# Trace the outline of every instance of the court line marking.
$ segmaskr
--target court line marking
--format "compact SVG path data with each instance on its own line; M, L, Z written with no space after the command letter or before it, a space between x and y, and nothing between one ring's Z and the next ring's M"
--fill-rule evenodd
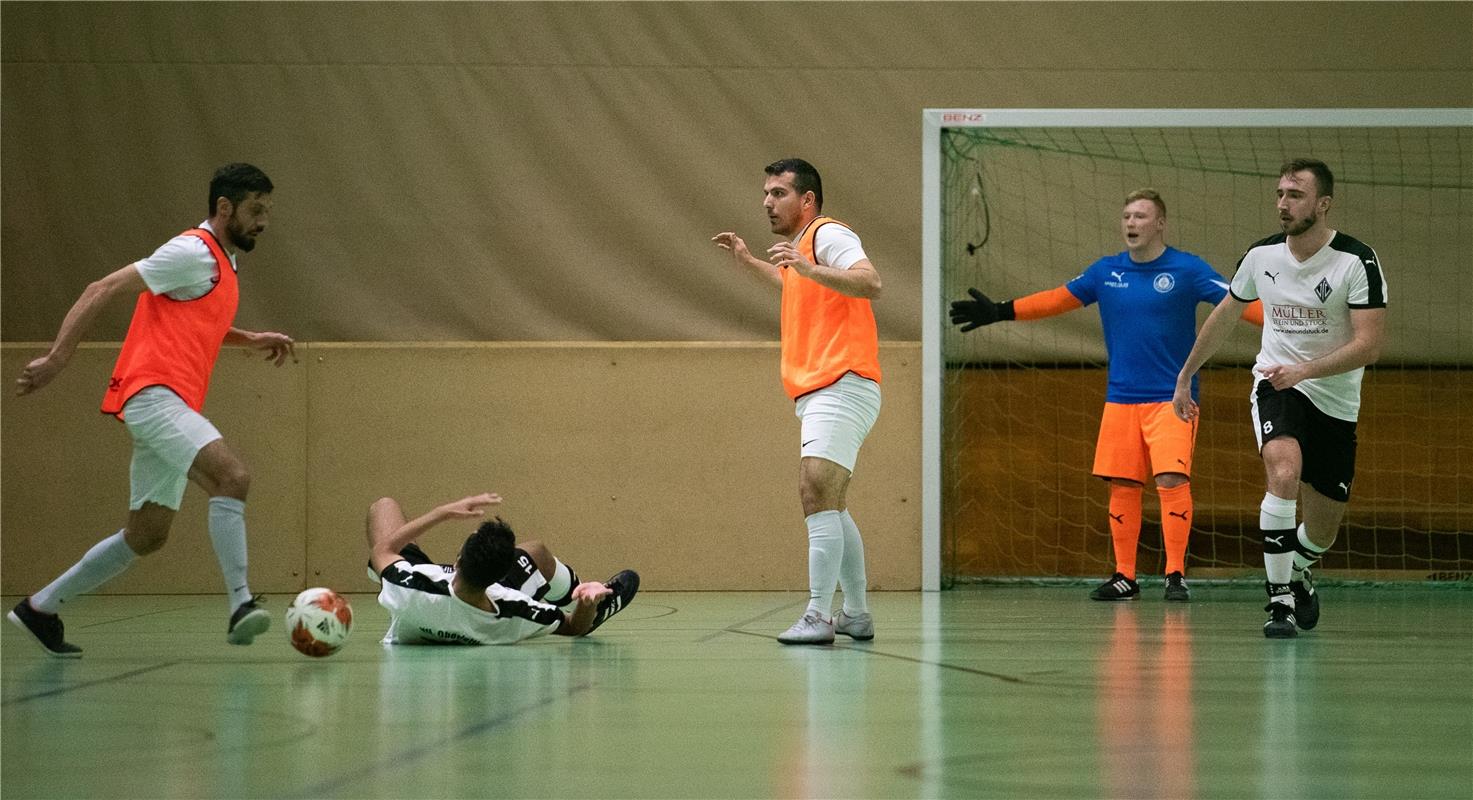
M994 672L938 661L934 661L877 650L870 647L846 646L831 646L831 649L862 653L873 656L900 660L926 666L933 666L938 668L986 677L1014 684L1031 685L1032 682L1017 676ZM777 641L777 636L747 631L729 629L729 632Z
M494 717L467 725L439 739L397 754L378 759L377 763L367 766L356 765L352 770L341 775L318 783L297 792L283 795L287 797L313 799L327 796L345 787L392 769L397 771L432 754L441 752L443 748L453 745L459 741L503 728L529 713L568 699L593 688L592 683L582 683L568 688L564 693L543 698L537 701Z
M102 684L106 684L121 681L139 675L177 665L184 662L178 661L172 661L137 669L109 677L96 679L5 700L0 703L0 707L9 706L58 695Z
M753 618L739 622L720 630L715 631L695 641L698 645L712 640L726 633L746 633L740 629L750 624L761 621L784 610L800 605L806 605L807 600L792 601L771 609Z

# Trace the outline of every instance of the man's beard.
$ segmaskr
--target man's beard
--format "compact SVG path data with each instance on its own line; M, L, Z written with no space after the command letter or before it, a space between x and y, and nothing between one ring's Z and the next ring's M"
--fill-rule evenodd
M233 244L241 251L246 252L250 252L255 247L255 241L253 237L247 236L244 232L243 228L238 228L233 219L227 227Z
M1288 222L1284 224L1284 230L1287 235L1296 236L1304 233L1318 223L1318 215L1312 214L1301 220Z

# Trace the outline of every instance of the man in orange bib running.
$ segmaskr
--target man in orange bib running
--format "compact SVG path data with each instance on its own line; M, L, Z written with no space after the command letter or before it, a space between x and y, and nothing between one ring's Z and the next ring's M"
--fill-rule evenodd
M846 504L847 489L860 447L877 418L881 404L877 330L869 301L880 293L881 278L864 251L858 236L844 224L822 215L823 193L820 175L810 163L796 158L777 161L765 168L764 205L773 232L787 239L768 248L769 261L752 255L742 239L733 232L720 232L712 241L753 272L781 287L781 379L801 421L800 496L808 530L810 601L800 620L777 638L783 644L829 644L837 632L863 641L874 638L873 620L867 606L862 538ZM831 616L836 582L845 595L839 615Z
M236 163L217 169L209 186L208 219L161 246L152 256L124 267L89 285L67 314L48 353L28 363L17 382L18 396L40 390L59 374L102 309L117 297L137 296L133 318L100 409L123 420L133 440L130 507L125 527L92 547L73 567L34 595L21 600L6 617L34 637L50 656L80 658L81 649L65 641L59 610L64 602L96 589L165 543L189 479L209 493L209 532L229 593L228 642L246 645L269 627L270 617L248 589L244 505L251 478L244 463L201 412L213 368L222 343L262 349L278 367L293 353L293 339L281 333L245 331L232 326L238 303L236 252L251 250L269 222L273 184L256 166Z

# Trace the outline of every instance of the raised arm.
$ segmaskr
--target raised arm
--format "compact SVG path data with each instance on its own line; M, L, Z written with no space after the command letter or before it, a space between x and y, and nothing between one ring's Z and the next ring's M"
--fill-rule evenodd
M17 382L16 395L23 395L36 391L51 382L68 363L76 348L99 314L111 301L120 296L135 296L148 288L136 266L130 263L99 280L89 284L67 313L48 353L32 361L26 366Z
M1247 304L1228 293L1213 310L1198 333L1195 343L1178 375L1172 403L1175 412L1183 421L1190 421L1198 415L1197 404L1191 399L1191 379L1201 367L1220 347L1231 332L1234 325L1243 314L1244 308Z
M952 323L959 326L963 333L995 322L1016 320L1025 321L1062 314L1083 307L1083 303L1064 285L1053 289L1037 292L1014 300L995 302L974 287L967 290L973 300L952 301L950 314Z
M722 232L713 237L711 241L719 248L730 253L734 261L766 280L780 287L782 283L780 267L752 255L745 243L739 236L731 232Z
M498 494L484 493L444 504L413 520L405 521L395 502L386 498L376 503L372 510L368 530L371 563L375 572L381 573L383 569L400 559L400 550L440 523L454 519L466 519L483 517L485 507L502 503ZM385 503L393 507L389 511L397 517L394 524L379 517L380 505Z

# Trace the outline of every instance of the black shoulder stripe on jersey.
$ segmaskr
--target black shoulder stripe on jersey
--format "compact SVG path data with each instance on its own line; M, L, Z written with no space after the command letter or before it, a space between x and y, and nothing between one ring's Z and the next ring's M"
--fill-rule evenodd
M1246 257L1248 253L1257 248L1280 243L1286 241L1287 235L1281 232L1264 238L1250 245L1239 259L1236 266L1241 266L1242 262Z
M564 616L560 610L543 606L539 604L534 605L521 600L509 599L499 599L495 601L496 607L496 617L501 618L521 618L529 620L541 625L549 625L563 621Z
M1233 297L1237 301L1243 303L1250 303L1255 302L1251 299L1249 299L1238 296L1238 295L1230 289L1229 290L1228 294Z
M381 574L381 579L402 587L435 595L447 595L451 593L448 581L437 581L423 574L401 568L398 564L407 562L397 562L385 568Z
M1375 308L1386 307L1379 261L1373 249L1356 239L1338 231L1330 243L1330 248L1353 255L1359 259L1365 269L1369 292L1366 304L1353 307L1364 308Z

